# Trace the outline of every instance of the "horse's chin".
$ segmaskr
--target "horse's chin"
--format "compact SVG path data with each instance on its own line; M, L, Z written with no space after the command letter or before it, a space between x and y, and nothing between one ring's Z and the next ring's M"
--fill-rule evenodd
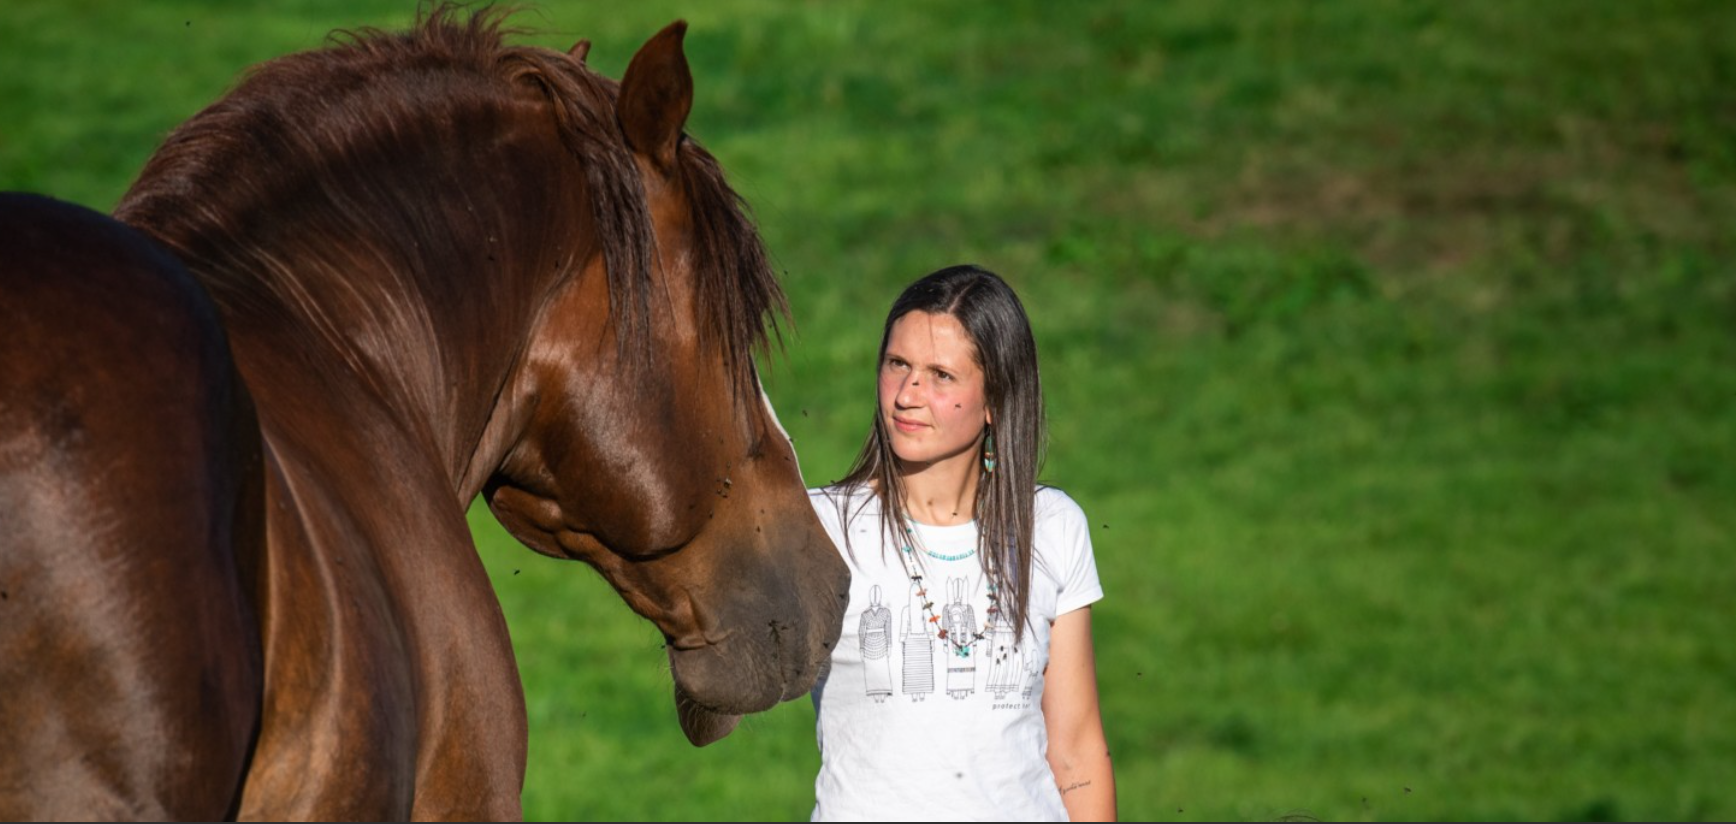
M675 701L678 719L682 730L692 745L702 747L726 737L734 730L741 719L740 715L717 712L702 706L691 698L678 682L675 687Z
M806 691L812 682L798 676L793 683L777 664L753 664L765 657L726 643L685 650L670 647L670 660L675 689L675 702L679 724L694 746L704 746L727 736L736 726L743 715L769 710L782 701Z

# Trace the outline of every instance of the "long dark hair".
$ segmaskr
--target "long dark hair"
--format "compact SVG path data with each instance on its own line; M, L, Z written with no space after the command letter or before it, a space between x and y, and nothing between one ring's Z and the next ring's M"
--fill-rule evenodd
M893 304L885 324L877 364L884 361L893 325L910 312L951 315L970 336L975 364L983 371L995 456L995 468L980 477L975 502L978 530L978 555L987 579L1003 596L1000 603L1021 641L1027 618L1033 549L1034 497L1046 446L1046 431L1035 341L1023 306L1009 285L995 273L973 265L957 265L931 273L906 288ZM840 506L866 485L879 499L887 545L898 546L911 526L904 502L904 483L877 403L872 428L850 472L841 482Z

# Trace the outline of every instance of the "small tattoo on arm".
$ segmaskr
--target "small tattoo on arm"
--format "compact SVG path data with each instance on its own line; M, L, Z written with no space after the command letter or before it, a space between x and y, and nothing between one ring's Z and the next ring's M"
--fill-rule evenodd
M1060 792L1064 795L1078 789L1090 786L1092 782L1088 781L1076 782L1062 789Z

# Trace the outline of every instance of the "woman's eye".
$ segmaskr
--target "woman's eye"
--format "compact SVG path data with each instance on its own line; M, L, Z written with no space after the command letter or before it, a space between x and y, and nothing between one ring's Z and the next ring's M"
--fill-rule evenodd
M953 380L953 376L948 373L937 371L936 374L937 379L944 382L950 382Z

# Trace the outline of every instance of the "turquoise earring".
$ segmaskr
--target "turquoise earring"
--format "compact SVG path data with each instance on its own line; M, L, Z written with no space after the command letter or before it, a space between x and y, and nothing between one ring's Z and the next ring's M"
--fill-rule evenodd
M983 451L983 464L985 473L993 474L996 466L996 458L992 430L985 435Z

